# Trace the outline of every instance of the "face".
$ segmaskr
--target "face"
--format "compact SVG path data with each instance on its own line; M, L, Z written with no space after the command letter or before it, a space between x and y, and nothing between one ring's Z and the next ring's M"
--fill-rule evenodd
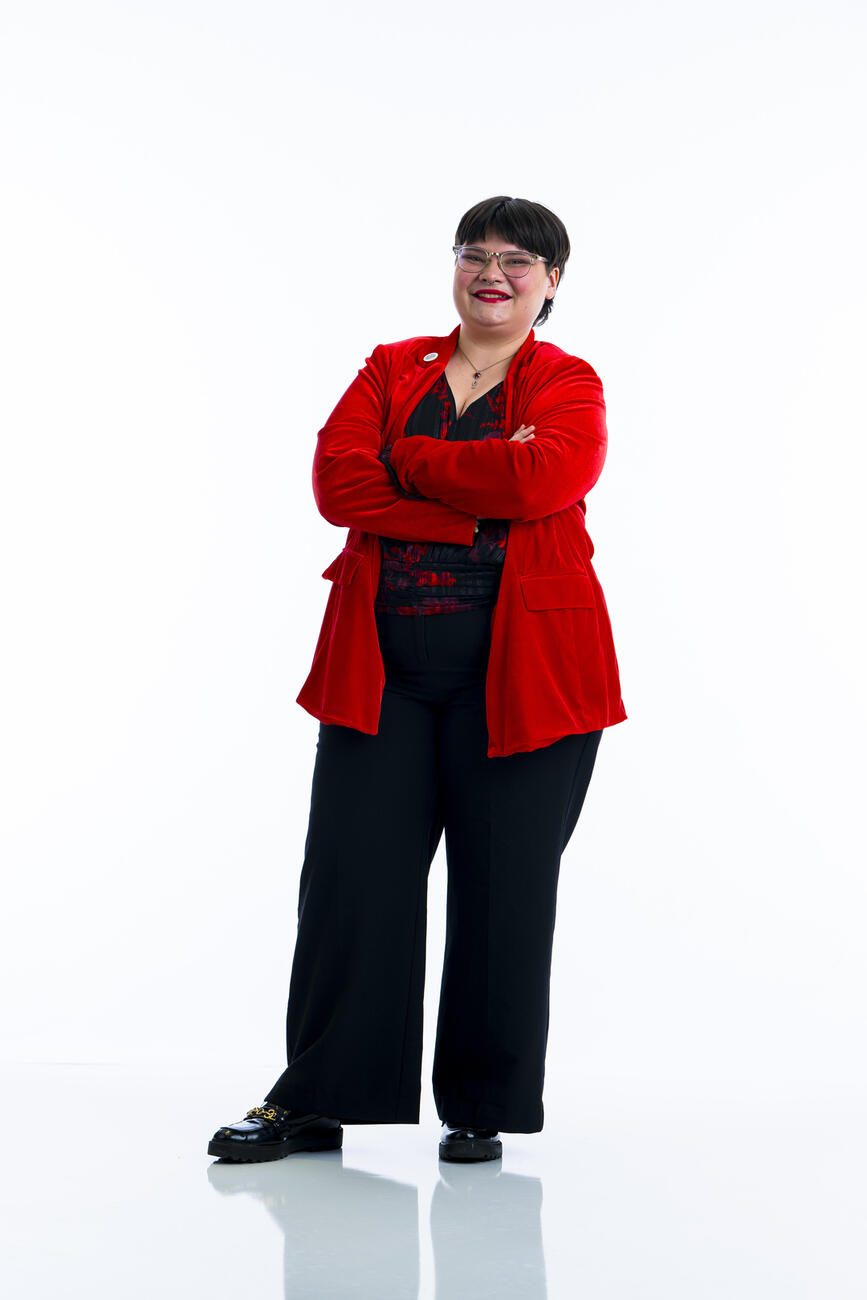
M456 264L454 275L453 294L456 307L463 323L480 337L489 334L492 340L518 337L521 333L528 334L546 299L553 298L560 272L543 261L536 261L524 277L510 279L501 269L493 256L485 268L477 272L465 272ZM478 246L490 252L529 251L502 239L489 230L483 241L478 241Z

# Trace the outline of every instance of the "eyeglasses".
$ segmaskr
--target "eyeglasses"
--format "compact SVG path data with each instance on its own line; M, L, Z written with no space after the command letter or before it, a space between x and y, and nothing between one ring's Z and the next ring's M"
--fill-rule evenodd
M453 246L453 251L456 255L456 264L463 271L477 273L487 268L492 257L496 258L501 272L509 278L520 278L527 274L535 262L548 260L538 255L532 255L526 252L509 250L497 253L489 251L477 246Z

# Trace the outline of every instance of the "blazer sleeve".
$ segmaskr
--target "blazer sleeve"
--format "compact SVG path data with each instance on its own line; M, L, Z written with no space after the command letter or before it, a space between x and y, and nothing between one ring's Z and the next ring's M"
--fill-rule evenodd
M536 379L531 397L520 406L521 423L535 426L533 438L525 442L508 440L511 436L464 442L405 436L391 445L391 465L405 490L415 490L478 517L527 521L545 517L580 502L600 476L607 452L607 426L602 382L589 364L576 357L565 357Z
M376 346L318 434L312 473L313 493L319 513L331 524L410 541L448 541L472 546L477 515L401 485L392 471L380 457L385 420L389 354L384 344Z

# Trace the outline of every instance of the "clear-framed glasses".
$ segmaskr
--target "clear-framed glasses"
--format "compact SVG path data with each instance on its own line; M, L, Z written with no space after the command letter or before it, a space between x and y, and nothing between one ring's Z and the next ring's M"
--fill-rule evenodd
M512 250L496 253L477 246L452 246L456 257L456 264L462 271L478 273L487 267L492 257L496 258L501 272L509 278L520 278L527 274L536 261L548 262L545 258L520 250L516 251Z
M477 273L485 269L492 257L497 257L499 268L509 279L519 279L526 274L535 261L547 261L547 257L541 257L535 252L514 251L510 249L505 252L490 252L473 244L455 244L451 251L455 254L455 264L462 270L472 270Z

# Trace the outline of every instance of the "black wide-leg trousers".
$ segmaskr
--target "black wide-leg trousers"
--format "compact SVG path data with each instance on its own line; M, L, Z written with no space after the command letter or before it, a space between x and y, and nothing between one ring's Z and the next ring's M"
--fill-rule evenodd
M432 860L445 829L447 869L446 935L433 1067L433 1092L440 1120L516 1133L543 1129L543 1086L549 1023L549 989L560 858L578 822L603 732L568 735L541 749L489 759L484 681L490 645L491 608L433 615L375 615L386 673L379 730L375 737L341 725L320 723L286 1022L288 1066L264 1100L353 1123L419 1123L428 878Z

